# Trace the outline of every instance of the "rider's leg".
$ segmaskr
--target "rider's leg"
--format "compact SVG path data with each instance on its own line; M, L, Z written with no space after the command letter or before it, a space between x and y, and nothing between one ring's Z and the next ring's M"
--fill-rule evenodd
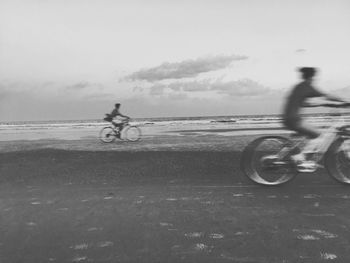
M298 133L303 136L304 136L309 139L308 143L305 147L309 150L311 146L315 143L321 134L321 132L312 127L307 125L299 118L292 118L285 120L285 126L289 129Z
M112 123L114 126L114 127L118 128L119 131L122 125L122 123L118 122L112 121Z
M310 153L314 153L317 149L316 149L322 139L320 135L321 135L321 132L317 130L310 126L306 125L302 123L298 123L296 129L297 127L298 132L303 135L309 139L308 141L302 150L302 153L306 154Z
M313 161L308 161L306 155L310 153L315 152L316 148L319 143L320 139L319 138L321 133L315 129L304 124L302 122L300 118L294 118L285 122L286 126L290 129L293 130L306 137L310 139L309 140L304 147L301 152L293 154L291 158L297 164L298 170L302 172L314 172L317 168L317 164Z
M120 137L120 133L122 129L123 125L123 124L118 122L112 121L112 123L116 129L117 133L116 137L117 136L119 139Z

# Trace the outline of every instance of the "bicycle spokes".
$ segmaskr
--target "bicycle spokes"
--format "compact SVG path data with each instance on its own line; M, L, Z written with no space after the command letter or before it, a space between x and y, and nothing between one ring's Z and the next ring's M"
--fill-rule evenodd
M325 165L330 175L337 180L343 183L350 184L350 156L349 152L348 147L350 140L345 140L337 139L331 146L327 152L325 156Z
M288 140L282 137L271 136L269 137L263 137L254 141L249 145L247 147L243 153L242 160L243 169L248 177L259 184L270 185L276 185L287 182L294 177L295 171L293 163L287 158L288 152L284 154L284 158L280 158L280 153L283 148L285 152Z

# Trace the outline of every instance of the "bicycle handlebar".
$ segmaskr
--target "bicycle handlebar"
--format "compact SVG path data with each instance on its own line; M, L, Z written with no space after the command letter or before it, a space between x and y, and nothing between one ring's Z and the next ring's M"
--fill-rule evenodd
M305 105L304 107L322 107L339 108L346 108L350 107L350 102L345 103L336 104L332 103L318 104L311 105L313 104L309 105Z

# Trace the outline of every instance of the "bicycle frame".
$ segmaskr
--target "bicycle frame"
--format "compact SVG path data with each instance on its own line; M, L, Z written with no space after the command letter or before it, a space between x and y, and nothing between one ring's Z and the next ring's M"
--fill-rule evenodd
M327 128L323 129L321 135L317 138L308 142L307 139L301 140L292 140L283 136L273 135L264 136L257 138L248 144L242 153L241 162L241 166L247 177L258 184L267 185L279 185L287 182L293 179L298 172L307 172L298 168L298 160L302 159L314 162L315 166L310 171L315 172L318 167L323 167L327 170L328 174L339 182L350 185L350 176L349 172L350 166L350 123L348 123L348 115L340 114L339 117L332 117L332 122ZM349 108L350 104L335 105L334 107L341 108ZM291 158L291 156L301 153L304 154L304 158L298 156ZM322 159L322 165L315 165L321 161ZM304 147L300 146L306 142Z
M113 121L110 123L113 125L113 129L119 128L118 129L120 133L125 127L129 125L129 120L124 120L122 121L118 123L117 123Z
M282 148L278 155L279 159L285 158L292 150L299 146L306 141L306 148L305 146L301 153L308 154L317 154L316 162L320 161L331 145L341 134L340 129L345 123L344 118L341 119L330 126L330 127L326 128L318 138L311 140L304 139L300 142L298 142L291 147L287 150L287 149ZM345 151L350 153L350 143L348 143L343 145ZM307 148L308 144L312 144L312 149L311 147Z
M120 123L116 123L112 122L109 126L103 127L100 131L99 135L102 142L106 142L106 143L114 141L117 138L122 140L133 141L138 141L140 138L141 134L141 130L135 125L130 124L130 120L124 120L124 121ZM111 137L111 139L108 138Z
M337 121L336 121L329 127L324 131L322 133L318 138L314 139L315 141L315 146L313 150L312 148L312 152L321 154L321 158L327 151L332 143L339 137L340 133L340 128L345 125L345 121L341 114L340 113L341 118Z

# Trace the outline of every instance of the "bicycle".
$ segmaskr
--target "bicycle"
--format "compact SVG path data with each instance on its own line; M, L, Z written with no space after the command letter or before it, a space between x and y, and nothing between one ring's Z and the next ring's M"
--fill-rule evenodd
M300 151L299 147L305 140L295 142L291 139L281 136L275 136L271 135L258 138L251 142L243 151L241 161L241 168L247 177L256 183L264 185L279 185L288 182L294 178L298 172L296 164L290 157L297 151ZM328 172L329 175L341 183L350 184L350 125L344 125L344 119L335 123L328 128L322 133L314 150L310 155L312 160L317 163L318 168L324 166ZM327 104L313 105L310 107L323 107L346 108L350 108L350 103L345 103L341 104ZM295 134L290 137L297 137L299 134ZM323 160L323 166L321 163Z
M102 128L99 134L99 137L102 142L106 143L110 143L116 140L117 138L121 140L125 140L133 142L135 142L141 139L141 131L139 127L135 125L132 125L128 122L131 120L127 119L121 123L120 127L117 126L112 124L113 125L107 126ZM103 119L110 122L113 122L111 118L107 116L107 117Z

